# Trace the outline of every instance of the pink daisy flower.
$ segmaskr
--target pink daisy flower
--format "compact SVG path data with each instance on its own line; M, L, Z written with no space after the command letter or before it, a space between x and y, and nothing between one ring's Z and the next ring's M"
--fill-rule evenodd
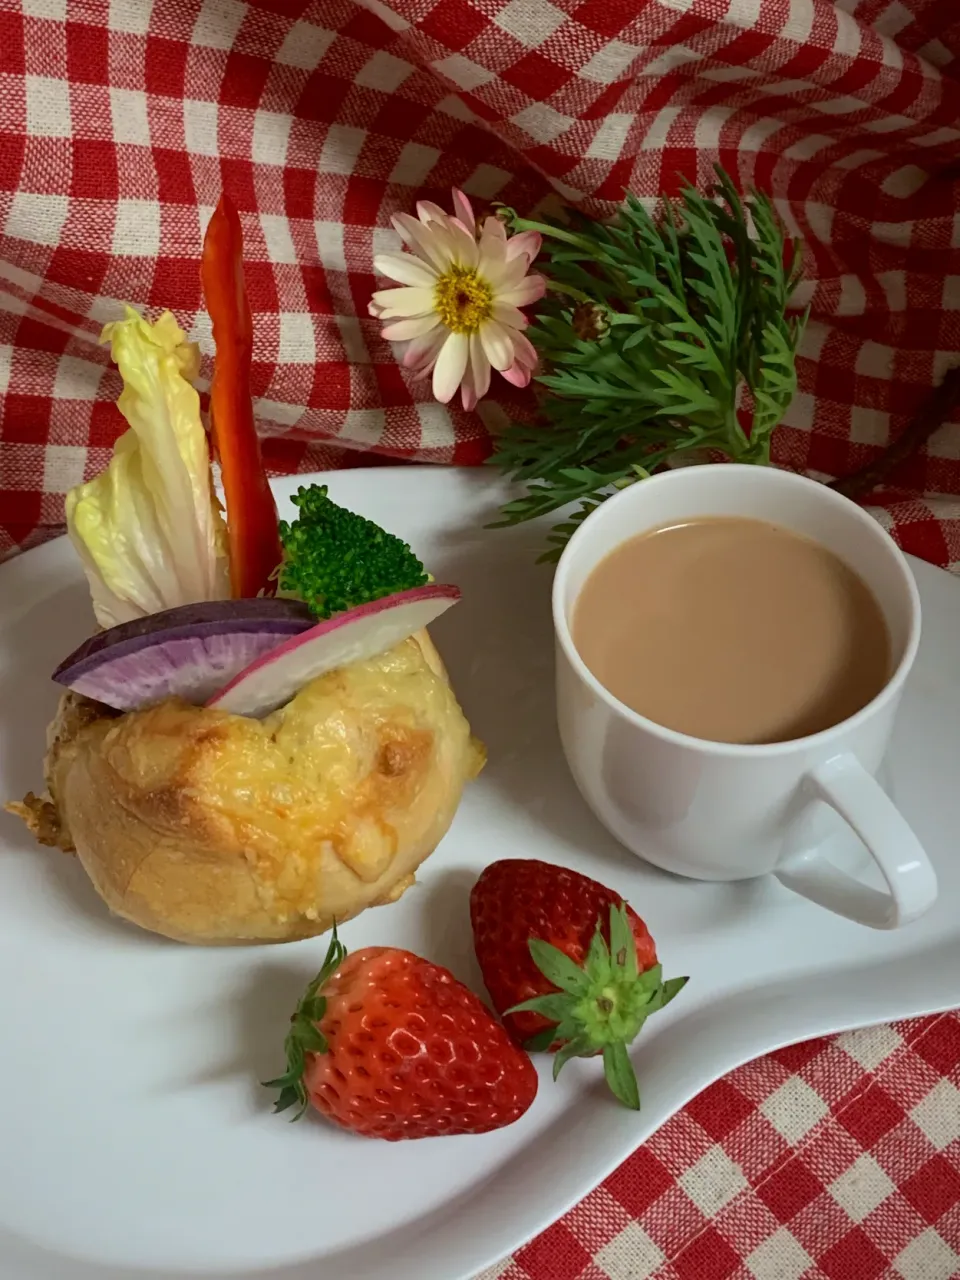
M539 233L527 231L509 237L501 221L488 216L479 227L467 196L453 189L454 216L429 201L417 203L418 219L406 214L395 215L391 221L411 252L375 256L375 270L402 285L373 293L369 313L385 322L382 337L407 343L401 362L419 378L432 373L433 393L440 402L449 403L459 386L464 409L472 410L489 389L493 369L518 388L528 385L537 360L535 349L523 332L529 322L519 308L539 300L546 288L544 277L528 271L542 244Z

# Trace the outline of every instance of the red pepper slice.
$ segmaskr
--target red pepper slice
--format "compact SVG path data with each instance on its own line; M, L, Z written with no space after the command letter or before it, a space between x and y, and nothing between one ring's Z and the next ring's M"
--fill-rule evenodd
M203 244L201 279L211 320L216 352L210 398L210 412L213 441L220 463L226 503L232 595L237 598L255 597L262 589L272 595L275 585L268 580L282 558L276 507L267 479L254 422L250 389L252 350L252 319L245 288L242 260L242 229L237 209L226 195L222 195L208 226Z

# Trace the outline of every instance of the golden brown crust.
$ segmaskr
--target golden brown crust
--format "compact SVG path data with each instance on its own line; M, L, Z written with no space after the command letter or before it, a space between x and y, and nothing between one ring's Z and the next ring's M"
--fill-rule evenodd
M63 828L57 806L48 798L39 797L29 791L22 802L8 802L3 806L6 811L22 819L37 841L42 845L61 848L64 852L75 852L68 833Z
M172 700L119 717L71 694L65 695L50 734L48 780L51 814L24 801L22 814L35 831L56 829L60 840L72 841L87 872L111 910L146 928L183 941L209 944L291 940L314 935L366 908L399 897L450 826L465 782L482 768L483 751L470 732L435 649L424 632L378 658L320 677L263 722Z

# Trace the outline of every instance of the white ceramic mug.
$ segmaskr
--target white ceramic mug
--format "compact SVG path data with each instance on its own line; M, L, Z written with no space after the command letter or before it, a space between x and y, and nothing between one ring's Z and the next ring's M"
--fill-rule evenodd
M916 656L920 633L920 604L915 582L903 555L880 525L852 502L815 481L767 467L721 464L684 467L642 481L606 501L577 529L560 558L553 589L559 731L566 757L581 794L607 829L636 854L665 870L704 880L731 880L773 873L788 887L843 916L877 928L894 929L922 915L937 898L937 877L919 841L874 776L883 761L903 688ZM895 666L887 685L866 707L836 726L804 738L768 745L736 745L703 740L664 728L620 703L590 672L576 650L571 633L571 614L584 582L599 561L627 539L673 523L713 516L751 517L775 523L813 539L834 552L861 576L879 602L889 629ZM882 873L888 892L874 889L834 865L822 852L826 805L835 810L858 835ZM664 672L663 679L684 677Z

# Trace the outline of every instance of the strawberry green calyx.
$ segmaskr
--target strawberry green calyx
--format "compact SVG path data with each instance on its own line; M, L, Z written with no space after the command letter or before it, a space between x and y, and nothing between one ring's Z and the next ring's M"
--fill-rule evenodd
M529 1051L544 1050L558 1044L552 1072L555 1080L568 1060L602 1053L606 1079L613 1093L623 1104L637 1111L640 1107L639 1088L627 1050L648 1017L668 1004L687 982L687 977L663 980L660 964L640 973L634 938L624 904L610 907L610 946L604 938L599 921L582 968L557 948L535 937L529 940L530 953L539 970L559 990L516 1005L505 1013L535 1012L555 1023L527 1041L524 1047Z
M329 1045L318 1027L326 1011L326 998L318 993L348 955L346 949L339 940L335 923L332 936L321 970L308 986L291 1018L291 1026L285 1038L286 1070L285 1075L264 1083L264 1087L280 1090L274 1105L274 1112L281 1112L295 1105L299 1108L290 1120L298 1120L307 1108L309 1100L304 1080L307 1053L326 1053Z

